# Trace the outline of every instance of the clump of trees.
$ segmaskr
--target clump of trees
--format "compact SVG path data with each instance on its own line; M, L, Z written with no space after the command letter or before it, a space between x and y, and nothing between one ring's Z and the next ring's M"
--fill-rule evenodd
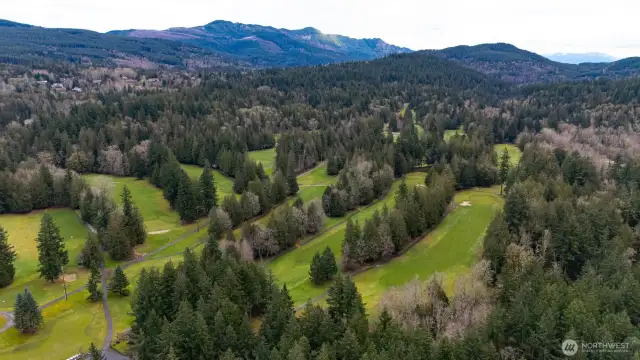
M342 255L343 267L348 270L354 269L364 264L387 259L403 250L411 240L419 237L438 224L452 201L455 187L453 177L450 170L446 169L440 174L434 173L427 176L428 186L418 184L410 191L405 181L401 183L396 193L395 202L395 208L391 210L385 207L381 213L376 211L373 217L367 220L362 228L358 222L353 222L348 218L342 248Z
M27 164L14 172L0 171L0 213L24 213L39 209L46 209L52 207L66 207L77 210L80 204L80 194L88 187L79 175L69 170L64 170L48 165Z
M13 311L14 317L15 328L23 334L36 334L43 322L43 318L37 303L28 289L25 289L23 293L19 293L16 298Z
M129 281L121 267L117 265L109 284L109 289L111 292L120 296L127 296L130 294L130 290L128 289Z
M16 257L16 253L13 248L13 246L9 244L8 238L8 234L2 226L0 226L0 288L6 287L12 283L14 279L16 270L14 264Z
M373 200L382 196L389 190L393 182L393 171L390 166L385 165L378 169L374 162L356 159L346 164L344 169L340 173L338 183L334 186L328 186L323 195L323 208L325 213L331 217L341 217L348 211L352 210L359 206L370 204Z
M322 253L318 252L315 253L310 265L309 276L311 282L315 285L320 285L333 279L338 273L338 269L335 257L328 245Z

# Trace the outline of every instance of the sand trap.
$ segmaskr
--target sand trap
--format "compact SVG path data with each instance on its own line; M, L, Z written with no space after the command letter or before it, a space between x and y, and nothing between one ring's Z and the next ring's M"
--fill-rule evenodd
M62 277L64 281L68 283L68 282L72 282L77 280L77 275L75 274L66 274Z
M460 206L467 207L471 206L472 205L471 202L467 201L465 201L461 203Z
M158 231L148 232L149 235L152 235L163 234L167 233L171 230L160 230Z

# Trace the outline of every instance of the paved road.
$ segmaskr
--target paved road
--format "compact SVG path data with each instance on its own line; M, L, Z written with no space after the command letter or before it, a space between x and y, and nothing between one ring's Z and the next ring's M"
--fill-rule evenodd
M12 313L8 312L0 312L0 316L4 317L6 320L6 324L1 328L0 329L0 333L1 333L7 330L13 326L14 324L14 319Z

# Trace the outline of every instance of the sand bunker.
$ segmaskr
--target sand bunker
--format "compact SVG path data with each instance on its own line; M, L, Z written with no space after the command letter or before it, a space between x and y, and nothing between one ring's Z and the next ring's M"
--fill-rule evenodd
M68 282L72 282L77 280L77 275L75 274L66 274L62 277L64 281L68 283Z
M167 233L171 230L160 230L158 231L148 232L149 235L152 235L163 234Z
M472 205L471 202L467 201L465 201L459 204L461 205L459 206L468 207Z

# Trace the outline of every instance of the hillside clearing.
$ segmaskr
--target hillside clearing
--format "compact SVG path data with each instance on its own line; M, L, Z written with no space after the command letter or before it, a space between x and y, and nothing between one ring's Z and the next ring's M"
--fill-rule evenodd
M510 157L510 161L512 166L514 166L518 164L520 160L522 153L519 148L512 144L497 144L493 146L498 157L498 162L501 156L504 149L506 149Z
M269 149L248 152L249 158L257 163L261 163L262 164L266 174L269 176L271 176L275 167L276 151L274 147Z

